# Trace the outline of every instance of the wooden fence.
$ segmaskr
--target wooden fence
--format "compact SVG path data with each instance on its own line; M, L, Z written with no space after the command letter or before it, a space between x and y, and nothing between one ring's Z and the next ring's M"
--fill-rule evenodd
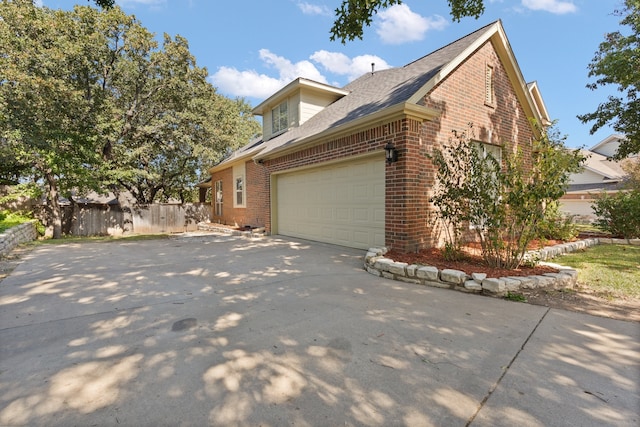
M192 204L156 204L140 206L136 206L130 209L124 209L117 205L97 204L78 204L63 207L63 234L82 236L138 234L175 233L197 230L197 223L210 219L211 205L207 203L194 203Z

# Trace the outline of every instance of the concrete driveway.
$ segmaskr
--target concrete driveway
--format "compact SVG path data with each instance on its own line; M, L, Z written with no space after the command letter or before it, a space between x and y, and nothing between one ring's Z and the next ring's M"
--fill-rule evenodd
M363 251L290 239L268 238L253 241L235 237L209 235L148 241L71 244L40 247L29 253L13 274L0 283L0 425L93 426L204 426L208 425L317 426L357 425L378 426L538 426L569 425L592 426L637 426L640 422L640 325L376 278L362 270Z

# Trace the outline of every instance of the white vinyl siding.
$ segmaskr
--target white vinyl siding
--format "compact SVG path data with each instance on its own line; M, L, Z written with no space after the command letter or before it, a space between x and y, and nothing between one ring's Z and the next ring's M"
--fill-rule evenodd
M336 97L329 94L326 94L314 92L303 92L300 96L300 108L299 121L298 125L302 124L336 100Z

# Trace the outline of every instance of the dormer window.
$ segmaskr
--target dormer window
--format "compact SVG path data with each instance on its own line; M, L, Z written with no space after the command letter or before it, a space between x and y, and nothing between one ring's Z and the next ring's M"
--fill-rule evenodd
M272 125L272 134L279 133L285 131L288 127L288 105L286 100L271 111L272 115L271 119Z

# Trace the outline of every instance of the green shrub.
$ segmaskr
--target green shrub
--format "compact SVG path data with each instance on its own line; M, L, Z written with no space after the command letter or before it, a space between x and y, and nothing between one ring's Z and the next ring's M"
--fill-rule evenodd
M7 210L2 210L4 211L0 211L0 232L4 232L6 230L10 228L32 220L32 215L29 213L11 212Z
M592 204L592 208L597 218L595 225L602 230L611 234L615 237L626 238L640 238L640 190L634 190L625 192L623 191L611 195L605 192Z
M578 236L578 229L573 220L573 216L563 214L559 209L559 205L556 201L547 206L545 211L543 220L539 223L539 233L541 238L551 240L556 240L569 241Z

